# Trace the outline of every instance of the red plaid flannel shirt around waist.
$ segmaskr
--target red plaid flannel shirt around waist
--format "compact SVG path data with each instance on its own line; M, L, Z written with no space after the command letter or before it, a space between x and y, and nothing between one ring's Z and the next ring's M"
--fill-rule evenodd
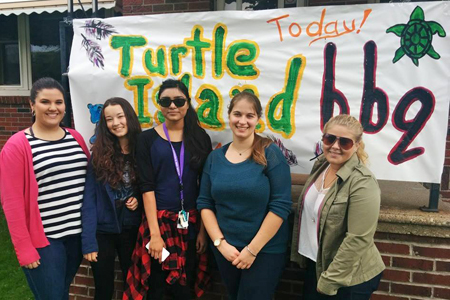
M169 271L166 281L169 285L179 281L181 285L186 285L186 274L185 269L186 257L186 253L188 245L188 229L181 229L177 228L178 213L165 210L160 210L157 214L158 222L161 235L166 245L166 249L171 253L168 257L162 264L163 269ZM123 296L123 300L140 300L144 298L149 288L148 281L151 271L151 258L145 246L150 242L150 232L145 214L143 214L143 219L140 226L137 238L136 246L132 256L132 264L127 275L127 286ZM195 292L198 298L203 294L210 279L208 271L207 253L206 252L198 256L198 265L197 276L195 284ZM189 213L189 220L190 226L195 226L199 218L199 214L197 210L191 210Z

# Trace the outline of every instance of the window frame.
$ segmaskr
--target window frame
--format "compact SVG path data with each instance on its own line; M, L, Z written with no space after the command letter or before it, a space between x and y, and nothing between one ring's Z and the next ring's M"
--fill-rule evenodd
M30 45L29 22L28 15L22 14L17 16L18 39L19 51L20 85L0 85L0 96L28 96L31 88L31 60Z

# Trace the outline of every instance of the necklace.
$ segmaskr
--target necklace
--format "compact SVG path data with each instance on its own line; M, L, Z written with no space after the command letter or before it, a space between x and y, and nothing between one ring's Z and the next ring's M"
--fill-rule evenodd
M242 154L246 152L252 148L252 146L241 152L239 152L235 147L233 143L232 145L234 150L241 156L242 156Z
M322 189L324 189L324 190L329 188L334 182L337 178L336 173L334 179L327 185L325 185L326 178L328 177L329 171L330 170L330 166L329 165L325 171L322 184Z

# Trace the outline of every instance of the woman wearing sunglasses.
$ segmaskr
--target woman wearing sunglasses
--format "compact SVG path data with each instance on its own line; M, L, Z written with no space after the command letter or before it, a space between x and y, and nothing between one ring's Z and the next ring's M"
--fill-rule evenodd
M348 115L339 115L331 118L324 128L323 141L323 153L313 167L311 174L299 199L294 222L293 239L290 258L306 268L303 299L308 300L336 299L341 300L368 300L377 288L381 278L381 274L385 267L373 239L376 230L380 205L380 191L375 177L365 165L368 157L362 140L363 128L356 119Z
M181 81L170 79L163 82L158 93L158 103L165 120L163 124L142 133L138 139L137 152L138 171L145 212L145 216L139 230L137 245L133 257L134 265L129 272L127 281L130 288L124 293L124 299L141 299L148 289L148 299L163 299L166 285L171 289L175 299L191 299L190 286L196 253L204 253L207 243L206 232L200 224L200 217L196 209L196 199L198 195L198 182L204 162L212 148L210 138L200 126L196 112L191 105L188 89ZM162 263L164 247L170 254Z

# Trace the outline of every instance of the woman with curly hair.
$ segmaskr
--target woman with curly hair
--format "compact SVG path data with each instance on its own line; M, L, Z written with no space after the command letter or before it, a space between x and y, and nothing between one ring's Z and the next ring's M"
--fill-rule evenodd
M84 257L91 262L95 283L95 299L102 300L112 300L114 289L114 269L115 253L117 252L125 281L135 243L141 216L142 206L137 185L137 179L135 150L138 136L141 130L138 119L131 105L124 98L111 98L105 102L101 115L96 140L92 148L92 158L89 162L82 211L82 222L83 226L82 239L82 249Z

